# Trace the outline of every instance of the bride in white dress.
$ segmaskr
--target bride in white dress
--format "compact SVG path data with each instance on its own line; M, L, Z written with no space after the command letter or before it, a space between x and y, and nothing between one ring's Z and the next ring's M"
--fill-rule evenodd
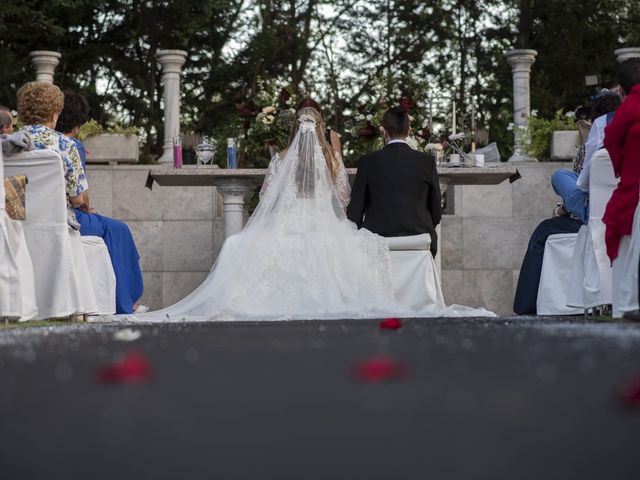
M385 239L364 229L359 230L346 217L345 208L349 200L350 188L346 171L339 153L334 151L324 137L325 126L320 113L315 108L305 107L297 112L297 130L290 145L281 156L276 154L271 161L260 195L260 202L242 231L226 240L218 257L207 278L196 290L179 302L165 309L135 316L136 320L147 321L335 319L356 318L379 318L387 316L434 316L401 308L394 299L392 292L389 251ZM473 311L480 316L487 311Z

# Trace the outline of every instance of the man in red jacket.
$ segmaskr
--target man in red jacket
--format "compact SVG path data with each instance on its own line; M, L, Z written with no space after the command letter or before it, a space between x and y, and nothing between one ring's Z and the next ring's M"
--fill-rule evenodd
M621 63L618 67L618 79L626 97L617 111L613 120L605 129L604 145L610 154L615 174L620 180L608 203L602 220L606 225L605 239L609 258L614 262L618 256L622 238L631 235L634 215L639 199L640 165L640 58L632 58ZM620 288L627 290L632 279L620 278L626 284L614 286L614 298ZM622 268L616 262L613 269ZM633 291L637 293L637 286L633 285ZM634 303L637 309L637 297Z

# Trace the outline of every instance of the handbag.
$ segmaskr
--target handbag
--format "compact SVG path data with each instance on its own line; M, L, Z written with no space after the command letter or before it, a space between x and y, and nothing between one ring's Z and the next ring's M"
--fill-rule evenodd
M26 175L17 175L17 176L4 177L4 185L6 194L5 201L5 209L10 218L17 220L25 220L26 216L26 186L28 180Z

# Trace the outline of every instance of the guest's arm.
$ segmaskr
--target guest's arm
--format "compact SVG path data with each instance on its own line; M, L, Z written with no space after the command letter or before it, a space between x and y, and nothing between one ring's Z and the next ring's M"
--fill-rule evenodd
M82 194L88 190L88 184L86 176L80 157L79 153L74 143L65 137L60 139L60 154L65 166L65 174L67 194L70 200L72 206L79 208L86 204L88 209L88 196Z
M431 155L428 160L431 165L431 173L430 177L433 181L429 189L429 193L427 201L427 208L431 215L434 227L440 223L442 215L441 196L439 180L435 160Z
M367 189L366 170L364 157L361 157L358 163L358 167L351 193L351 199L347 208L347 218L352 221L360 228L363 223L363 218L365 214L367 205Z

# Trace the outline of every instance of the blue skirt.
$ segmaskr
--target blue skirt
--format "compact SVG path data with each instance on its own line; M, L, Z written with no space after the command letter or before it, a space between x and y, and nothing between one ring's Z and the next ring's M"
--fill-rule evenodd
M132 235L128 226L124 223L111 218L96 214L90 214L75 208L74 213L81 226L80 233L84 236L97 236L103 239L108 249L116 278L116 314L132 314L133 306L140 298L143 292L143 281L139 263L140 258Z

